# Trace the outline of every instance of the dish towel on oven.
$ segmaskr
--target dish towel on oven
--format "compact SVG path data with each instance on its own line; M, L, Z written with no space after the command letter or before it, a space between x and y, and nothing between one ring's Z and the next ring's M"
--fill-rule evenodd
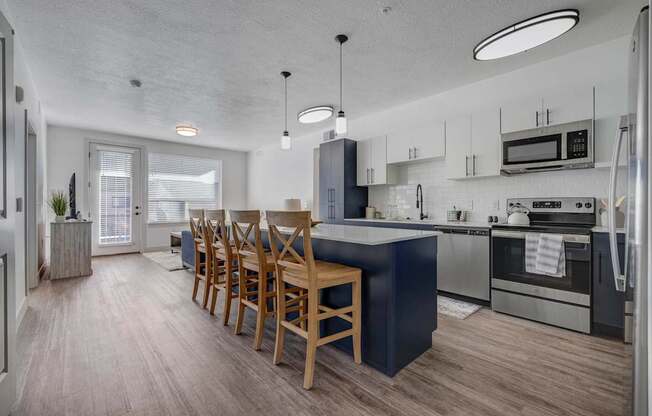
M566 272L565 267L565 250L562 236L557 234L543 234L526 234L526 272L529 273L541 274L553 277L564 277Z

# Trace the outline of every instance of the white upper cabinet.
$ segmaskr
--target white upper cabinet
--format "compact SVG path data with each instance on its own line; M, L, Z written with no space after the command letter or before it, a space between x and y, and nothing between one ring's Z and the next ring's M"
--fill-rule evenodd
M541 117L543 109L543 103L541 98L533 98L517 102L509 103L502 106L501 113L501 129L503 133L530 129L543 126Z
M499 175L500 157L500 113L498 109L487 111L477 112L470 115L459 116L446 121L446 162L447 178L452 179L459 179L472 177L491 176Z
M585 88L572 91L566 91L562 93L546 95L543 99L543 105L542 118L546 126L567 123L581 120L592 119L594 116L594 97L593 88Z
M396 173L393 167L387 165L387 136L381 136L364 140L357 141L357 186L380 185L396 183Z
M542 97L531 98L503 105L501 111L501 129L502 133L517 131L560 124L594 118L594 96L592 86L574 89L568 89L558 92L551 92Z
M446 152L445 141L445 123L441 121L427 127L411 128L405 129L401 133L393 134L387 139L387 159L388 163L400 163L420 160L424 160L444 157Z
M470 114L453 118L446 121L446 162L447 178L454 179L469 177L469 158L471 154L471 134L472 122Z
M471 129L472 133L471 170L472 176L497 176L500 172L501 145L500 124L500 112L497 108L493 110L473 113L471 117L472 121L472 125Z

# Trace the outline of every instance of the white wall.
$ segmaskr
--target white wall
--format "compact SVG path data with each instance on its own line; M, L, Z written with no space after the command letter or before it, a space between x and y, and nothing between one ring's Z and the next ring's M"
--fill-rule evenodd
M50 191L58 189L67 190L68 182L73 172L77 174L77 208L86 218L89 209L86 183L88 174L87 169L88 139L141 147L145 148L145 160L147 160L147 152L165 153L215 158L222 161L222 202L224 208L244 208L246 204L246 154L242 152L182 144L80 129L55 126L48 126L48 187ZM144 250L153 250L169 246L169 232L188 228L188 224L182 224L151 224L146 226L144 240ZM201 141L201 137L189 140ZM143 196L146 202L146 188Z
M362 117L349 120L349 137L360 139L386 134L397 137L410 128L423 128L450 117L531 97L545 96L551 90L557 90L596 87L596 160L607 160L609 144L613 139L618 116L626 111L626 75L628 39L624 37L610 42L585 49L541 63ZM388 203L394 203L406 208L411 204L413 187L418 181L425 185L426 206L434 217L441 218L450 204L459 200L473 206L476 220L493 211L492 200L504 200L507 196L570 195L589 195L598 197L606 195L606 172L600 169L523 176L512 178L473 179L462 181L444 180L443 161L434 161L423 164L401 167L399 173L401 185L369 187L370 201L383 211ZM297 138L291 151L281 151L276 143L249 153L247 201L250 208L281 208L283 198L297 197L310 202L313 195L312 172L313 166L312 149L320 144L320 133ZM333 127L325 123L323 130ZM478 62L473 65L484 65L488 63ZM485 189L492 189L487 192L476 192Z

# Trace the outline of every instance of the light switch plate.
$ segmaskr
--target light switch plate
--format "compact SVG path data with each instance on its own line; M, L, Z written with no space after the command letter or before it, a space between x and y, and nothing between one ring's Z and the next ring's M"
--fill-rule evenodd
M16 212L22 212L23 208L23 201L22 197L18 197L17 199L16 197Z

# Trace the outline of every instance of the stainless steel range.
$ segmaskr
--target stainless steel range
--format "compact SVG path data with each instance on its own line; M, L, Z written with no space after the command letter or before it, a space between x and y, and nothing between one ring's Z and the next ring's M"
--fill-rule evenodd
M590 334L591 322L591 230L596 221L594 198L567 198L523 198L507 200L507 211L520 204L529 210L530 226L501 224L492 226L492 262L491 301L493 310ZM535 266L536 249L549 251L550 247L537 245L550 240L561 242L558 251L552 250L559 260L559 269L557 273L541 272ZM530 257L526 261L526 248Z

